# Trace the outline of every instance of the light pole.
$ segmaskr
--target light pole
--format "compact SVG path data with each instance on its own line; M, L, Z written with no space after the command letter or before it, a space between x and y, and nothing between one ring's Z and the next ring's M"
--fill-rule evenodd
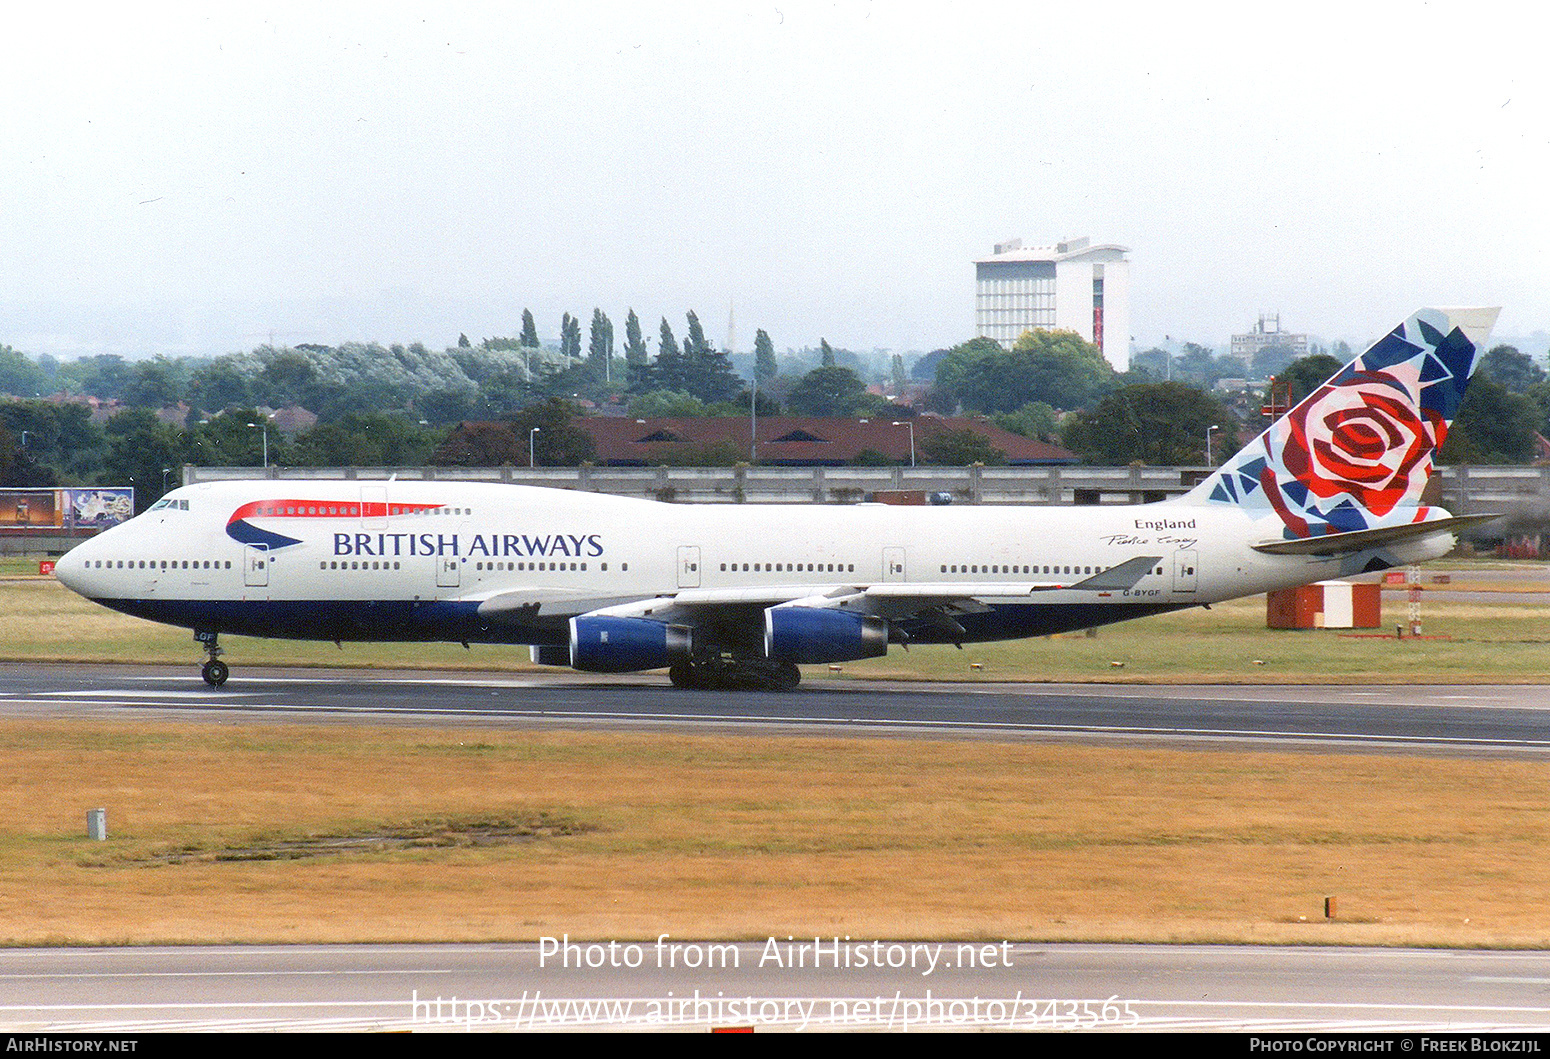
M1221 429L1220 425L1211 425L1206 432L1206 462L1208 467L1214 466L1214 462L1212 454L1212 433Z
M894 421L891 425L896 426L904 425L909 429L911 466L912 468L916 466L916 455L912 421Z
M261 428L263 437L263 467L267 469L267 420L260 423L247 423L248 428Z
M167 477L171 472L172 468L162 468L163 484L162 490L164 494L168 491Z
M537 433L541 432L541 428L535 427L529 430L530 470L536 466L535 459L535 437Z

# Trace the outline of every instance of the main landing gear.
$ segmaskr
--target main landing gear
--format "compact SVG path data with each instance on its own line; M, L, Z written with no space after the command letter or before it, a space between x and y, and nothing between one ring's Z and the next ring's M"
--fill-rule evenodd
M218 645L218 633L195 630L194 637L204 648L207 654L207 660L200 671L203 679L210 687L221 688L229 677L229 667L218 658L224 652Z
M678 662L669 667L669 680L678 688L704 690L759 690L792 691L799 685L801 678L800 670L795 664L787 662L772 662L760 659L740 660L715 659L699 662Z

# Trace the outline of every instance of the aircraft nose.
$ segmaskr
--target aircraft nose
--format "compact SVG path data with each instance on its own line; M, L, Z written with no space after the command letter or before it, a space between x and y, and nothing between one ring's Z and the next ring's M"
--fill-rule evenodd
M85 596L84 575L85 564L79 553L81 549L77 548L60 557L56 562L54 569L55 577L69 589Z

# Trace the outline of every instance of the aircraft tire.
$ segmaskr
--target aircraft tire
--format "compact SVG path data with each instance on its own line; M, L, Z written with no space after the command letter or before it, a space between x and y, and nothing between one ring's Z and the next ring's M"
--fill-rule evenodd
M205 663L202 668L201 675L205 682L212 687L219 688L224 685L229 676L229 667L216 658Z
M774 690L781 691L792 691L801 683L801 673L799 668L795 663L786 662L779 665L777 669L774 681Z
M674 687L686 689L700 688L701 684L697 679L693 664L688 662L678 662L670 665L668 673L670 681Z

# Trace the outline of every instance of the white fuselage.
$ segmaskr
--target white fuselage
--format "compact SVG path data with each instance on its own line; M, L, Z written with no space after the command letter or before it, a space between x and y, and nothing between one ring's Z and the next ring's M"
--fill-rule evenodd
M1173 503L1118 507L983 507L678 505L565 490L436 481L262 481L206 483L174 490L157 508L80 545L60 560L55 574L73 590L118 610L203 631L328 640L436 640L563 644L566 619L595 610L694 600L706 608L769 605L885 586L895 591L872 610L908 626L917 590L926 599L958 595L973 600L951 635L917 627L915 642L1004 639L1088 627L1180 607L1207 604L1357 571L1352 559L1264 555L1250 547L1280 529L1255 523L1237 508ZM1099 592L1067 588L1140 555L1158 559L1131 588ZM1421 561L1447 552L1453 537L1441 532L1385 549L1385 563Z

